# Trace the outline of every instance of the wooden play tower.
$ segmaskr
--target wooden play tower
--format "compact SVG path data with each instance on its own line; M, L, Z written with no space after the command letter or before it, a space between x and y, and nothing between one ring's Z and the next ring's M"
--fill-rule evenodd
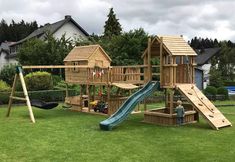
M219 111L201 92L194 83L195 79L194 69L196 65L195 58L197 55L193 49L185 42L182 36L156 36L153 40L149 39L147 48L144 52L142 56L144 60L144 64L148 67L145 72L145 78L149 81L153 80L151 60L152 59L157 57L160 61L160 82L161 88L165 89L165 107L160 109L156 109L150 110L145 112L144 122L165 125L176 125L176 115L174 109L176 106L176 102L179 98L183 101L183 105L186 110L184 121L184 123L191 123L195 122L199 120L199 113L203 116L214 129L218 129L225 126L231 126L231 124Z

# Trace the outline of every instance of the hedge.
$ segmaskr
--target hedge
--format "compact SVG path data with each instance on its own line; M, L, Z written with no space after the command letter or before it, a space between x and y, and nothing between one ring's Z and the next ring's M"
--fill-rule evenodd
M66 91L64 90L43 90L41 91L28 91L28 92L30 99L37 99L42 100L47 102L56 101L64 101L64 99L66 95ZM7 104L9 99L10 93L11 92L0 92L0 104ZM73 96L78 95L78 94L76 90L68 90L69 94L69 96ZM22 97L24 96L23 92L15 92L16 96ZM22 103L22 101L14 101L14 103Z
M235 81L225 81L224 84L224 86L235 86Z

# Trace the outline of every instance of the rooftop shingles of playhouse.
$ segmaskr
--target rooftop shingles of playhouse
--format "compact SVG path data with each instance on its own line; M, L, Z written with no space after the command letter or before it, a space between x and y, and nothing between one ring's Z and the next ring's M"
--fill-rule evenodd
M178 56L183 55L195 56L197 55L196 53L181 36L157 36L156 39L160 42L161 42L161 38L162 38L163 44L163 46L167 52L171 55L177 56L178 54Z
M102 52L109 61L111 61L111 59L107 54L102 48L100 45L90 45L86 46L82 46L74 47L70 52L65 58L64 61L74 61L83 60L87 60L99 49L101 49Z

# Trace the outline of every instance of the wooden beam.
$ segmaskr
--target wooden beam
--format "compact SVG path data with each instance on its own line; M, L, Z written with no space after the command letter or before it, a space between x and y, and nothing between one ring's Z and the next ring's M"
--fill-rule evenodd
M33 112L30 101L27 90L26 86L22 72L19 72L19 76L23 90L26 101L26 102L28 109L31 121L34 123L35 123L35 120Z
M164 85L163 84L163 39L164 38L160 37L160 75L161 73L160 78L160 86Z
M151 81L152 80L152 76L151 71L152 71L151 66L151 38L148 38L148 81Z
M26 99L21 97L11 96L9 97L15 100L26 101Z
M15 93L16 83L18 79L18 74L15 74L12 88L11 95L12 96L14 96ZM14 98L9 98L8 109L6 116L9 117L12 105L13 99Z

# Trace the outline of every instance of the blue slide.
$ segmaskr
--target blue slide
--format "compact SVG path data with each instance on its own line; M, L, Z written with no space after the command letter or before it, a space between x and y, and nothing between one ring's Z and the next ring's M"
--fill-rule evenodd
M158 82L148 82L144 87L136 92L127 99L116 112L107 119L101 122L100 123L100 128L103 130L112 130L113 127L119 124L125 119L127 118L129 114L133 111L137 104L143 100L147 97L151 95L154 91L160 88L160 83Z

